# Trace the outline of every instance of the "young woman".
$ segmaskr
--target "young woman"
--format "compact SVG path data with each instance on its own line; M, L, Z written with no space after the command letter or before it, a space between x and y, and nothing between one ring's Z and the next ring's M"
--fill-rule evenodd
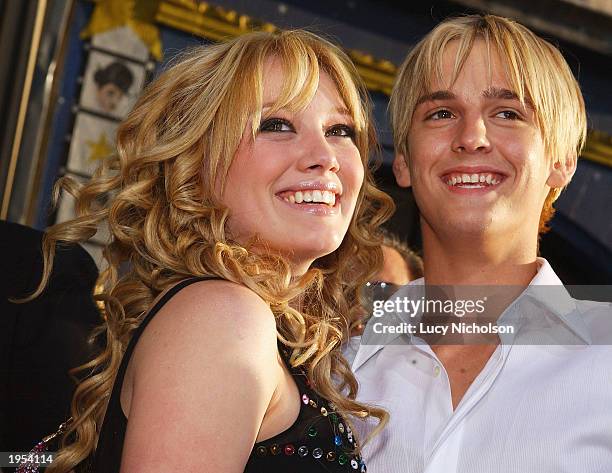
M109 264L100 281L103 285L104 323L98 332L106 343L105 351L86 366L72 403L72 421L49 473L75 469L104 472L182 472L365 471L348 418L376 416L383 425L386 412L355 402L356 382L338 348L349 332L349 322L359 309L359 288L380 265L381 255L376 229L393 210L389 197L375 188L367 164L374 137L366 91L348 57L338 47L303 30L278 33L251 33L227 42L194 49L152 82L118 131L116 157L108 160L89 183L81 188L66 180L62 186L78 198L78 218L49 228L44 248L46 268L40 290L49 276L55 243L85 241L104 223L113 237L104 251Z

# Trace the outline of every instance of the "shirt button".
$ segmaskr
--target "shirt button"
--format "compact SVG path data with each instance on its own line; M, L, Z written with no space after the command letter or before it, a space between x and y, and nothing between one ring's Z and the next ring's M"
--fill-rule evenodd
M441 370L439 366L437 364L434 368L434 376L436 377L440 375Z

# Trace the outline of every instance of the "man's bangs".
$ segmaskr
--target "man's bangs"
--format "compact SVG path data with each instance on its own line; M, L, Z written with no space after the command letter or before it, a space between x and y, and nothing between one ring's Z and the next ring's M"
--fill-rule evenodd
M471 30L466 34L450 36L441 41L436 49L436 53L431 56L433 60L426 66L422 89L418 95L419 97L433 92L432 82L434 77L449 90L454 86L476 41L481 39L485 43L487 54L488 81L492 82L492 65L491 57L493 53L497 53L504 71L503 72L512 92L516 93L523 106L530 106L535 109L530 87L526 79L526 71L515 51L520 51L519 46L513 38L490 38L488 32L475 32ZM451 77L444 77L443 71L443 58L444 52L451 42L457 42L457 49Z
M529 65L531 60L527 51L525 51L522 43L512 36L496 38L493 45L499 57L505 73L506 79L524 107L531 107L536 113L536 118L539 118L539 97L534 97L534 88L532 82L533 77L529 70L534 69Z
M451 35L443 39L438 46L436 54L431 56L431 60L436 61L428 67L428 82L427 86L428 90L424 93L429 93L433 92L431 83L435 76L440 84L445 84L447 89L450 90L456 82L472 49L475 39L475 35L471 30L467 35ZM457 42L457 51L454 62L452 74L450 78L445 78L443 72L443 62L444 54L451 42Z

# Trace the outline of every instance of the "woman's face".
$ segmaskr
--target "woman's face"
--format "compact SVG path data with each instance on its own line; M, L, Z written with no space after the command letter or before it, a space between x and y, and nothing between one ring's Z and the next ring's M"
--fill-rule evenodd
M296 274L305 272L314 260L332 252L339 247L348 229L364 177L364 169L359 152L355 144L353 120L328 74L321 72L319 86L312 100L303 110L295 112L283 109L271 115L268 111L281 92L284 79L283 68L276 60L269 60L264 68L263 103L262 117L257 134L253 139L249 121L229 170L222 200L230 210L229 229L231 236L244 243L257 234L266 249L280 253L292 262Z

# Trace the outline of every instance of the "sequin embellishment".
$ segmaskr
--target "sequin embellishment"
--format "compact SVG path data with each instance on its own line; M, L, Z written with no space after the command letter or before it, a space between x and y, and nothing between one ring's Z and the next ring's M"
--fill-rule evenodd
M301 410L302 422L310 422L301 428L306 429L305 443L276 443L267 446L261 445L255 447L253 451L254 457L260 457L262 462L265 456L296 456L300 460L293 460L300 463L307 462L307 457L322 466L324 462L328 464L336 463L344 472L348 469L354 472L363 473L367 472L365 464L361 458L354 450L357 445L350 427L338 413L334 404L318 398L315 392L304 393L300 396L303 406ZM316 411L304 414L303 409ZM309 463L304 463L304 467L310 469ZM304 376L305 383L310 386L306 377ZM313 471L318 470L312 463ZM323 468L327 471L332 465ZM271 459L266 461L276 461Z

